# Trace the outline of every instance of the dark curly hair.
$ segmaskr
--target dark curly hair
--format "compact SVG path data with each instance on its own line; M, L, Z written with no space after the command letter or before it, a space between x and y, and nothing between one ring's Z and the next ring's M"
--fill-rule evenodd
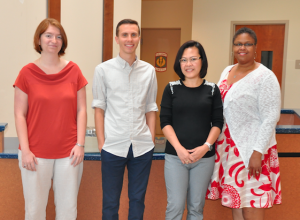
M238 29L234 35L232 41L233 44L235 40L240 34L246 33L250 35L254 40L254 45L258 44L257 43L257 37L255 32L251 29L247 27L243 27L239 29Z

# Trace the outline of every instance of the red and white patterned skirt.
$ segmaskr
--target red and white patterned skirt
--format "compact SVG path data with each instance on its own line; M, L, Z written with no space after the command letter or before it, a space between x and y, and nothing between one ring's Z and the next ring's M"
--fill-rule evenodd
M272 146L267 153L263 155L262 164L262 171L259 177L250 177L237 148L231 138L227 124L216 144L216 157L214 170L206 196L207 199L215 200L220 198L222 199L221 204L230 208L242 208L246 207L261 208L268 208L273 206L273 204L281 204L281 190L279 166L278 154L276 145Z

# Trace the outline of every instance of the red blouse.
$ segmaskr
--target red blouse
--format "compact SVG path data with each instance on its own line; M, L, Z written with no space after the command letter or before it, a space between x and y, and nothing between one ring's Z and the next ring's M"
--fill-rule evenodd
M50 159L55 159L67 157L70 155L71 150L77 142L77 92L88 83L76 63L70 62L59 73L48 75L40 69L37 65L30 63L22 68L13 86L16 86L28 95L28 110L26 119L27 123L29 146L30 150L36 157ZM20 145L18 149L22 149Z

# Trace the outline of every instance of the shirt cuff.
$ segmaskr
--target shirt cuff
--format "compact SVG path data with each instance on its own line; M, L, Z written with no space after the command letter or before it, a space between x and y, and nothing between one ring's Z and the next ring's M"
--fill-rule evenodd
M152 104L148 104L146 107L146 113L153 111L156 111L154 112L158 111L157 104L155 103L150 103Z
M104 110L105 112L106 108L106 103L101 102L103 101L97 100L94 99L92 102L92 106L93 110L95 108L100 108Z

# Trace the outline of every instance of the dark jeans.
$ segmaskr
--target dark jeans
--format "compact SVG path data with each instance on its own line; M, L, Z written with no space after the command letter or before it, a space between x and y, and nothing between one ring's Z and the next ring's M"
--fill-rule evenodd
M145 154L135 158L133 157L132 146L130 147L127 158L116 156L103 150L101 151L102 169L102 181L103 199L102 220L118 220L119 218L118 214L120 197L122 189L124 172L126 165L128 170L128 186L129 208L129 213L128 220L142 220L145 206L144 203L146 190L148 182L152 160L153 153L153 149Z

